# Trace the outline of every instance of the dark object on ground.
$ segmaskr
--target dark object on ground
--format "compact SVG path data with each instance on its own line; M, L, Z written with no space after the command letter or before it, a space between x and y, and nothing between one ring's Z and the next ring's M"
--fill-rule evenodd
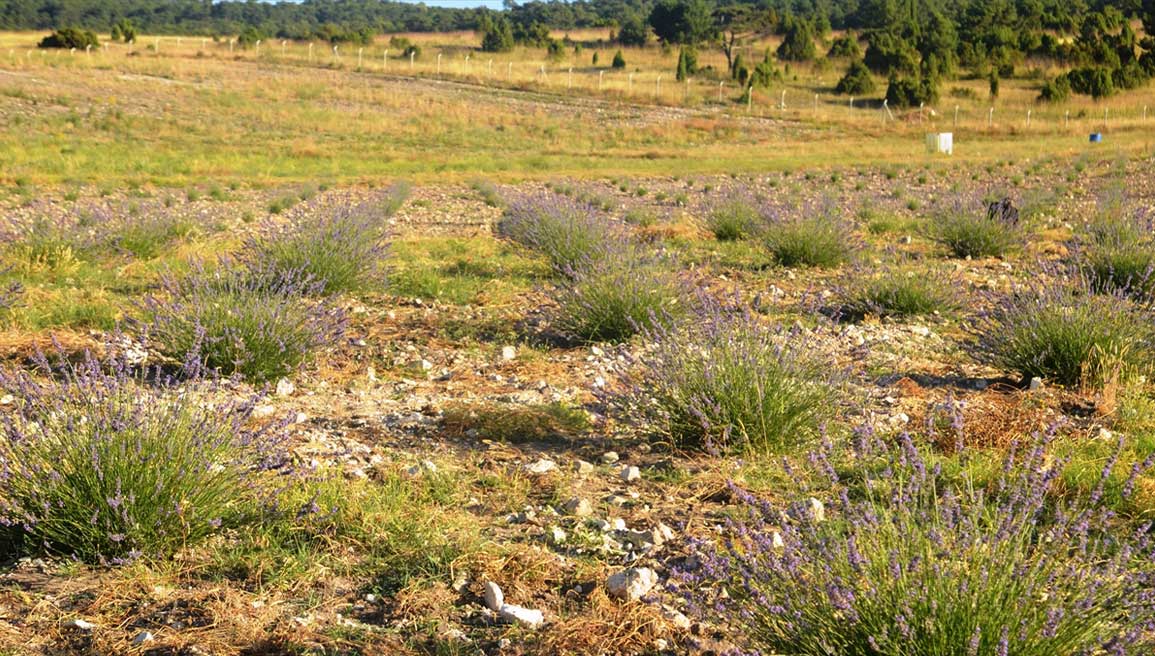
M1019 221L1019 209L1014 206L1009 198L1004 198L989 204L987 213L988 219L1000 221L1009 225L1017 225Z

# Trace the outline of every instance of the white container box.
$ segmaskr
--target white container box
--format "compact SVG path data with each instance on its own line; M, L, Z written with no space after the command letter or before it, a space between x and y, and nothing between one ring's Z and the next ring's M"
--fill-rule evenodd
M953 154L953 133L928 133L926 136L926 144L928 152L933 153L941 153L951 155Z

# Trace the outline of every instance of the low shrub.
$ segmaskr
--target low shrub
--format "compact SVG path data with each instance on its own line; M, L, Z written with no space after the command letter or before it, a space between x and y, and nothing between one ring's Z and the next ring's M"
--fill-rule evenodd
M1018 246L1023 239L1021 226L1016 222L1004 221L1000 215L989 213L985 209L973 210L967 201L959 201L952 205L940 208L932 214L928 230L928 237L947 248L952 256L960 258L1002 257Z
M320 285L320 291L326 295L382 290L385 284L384 270L386 220L403 199L404 190L389 189L377 198L356 204L344 204L319 215L316 210L303 212L284 225L270 227L265 233L247 241L242 250L241 259L257 277L264 278L274 287L284 275L305 274Z
M155 211L137 215L126 216L100 228L106 243L139 259L154 259L169 245L192 234L195 228L194 224L186 217L176 212L168 211Z
M1000 481L988 488L965 473L960 480L945 480L938 466L906 434L895 442L878 440L863 432L851 456L865 479L840 480L826 451L813 455L814 477L827 476L826 505L812 496L816 488L799 483L782 502L764 500L734 488L747 509L728 523L722 540L698 540L691 548L697 557L673 576L697 614L726 621L744 652L826 656L831 654L915 656L1023 654L1043 656L1098 653L1149 654L1155 642L1147 628L1155 621L1155 600L1150 593L1152 551L1144 532L1114 526L1112 513L1096 492L1090 499L1061 502L1063 462L1050 462L1049 436L1041 436L1007 455ZM1112 457L1104 467L1099 491L1116 467ZM1134 487L1136 467L1125 486Z
M900 318L931 314L956 307L959 293L955 282L944 276L925 271L920 272L895 269L884 269L874 272L857 271L849 278L838 294L838 315L849 320L858 321L868 315Z
M750 200L740 199L728 199L717 203L708 210L705 221L706 228L720 241L734 241L746 239L755 234L761 223L761 218L759 210Z
M499 236L545 256L556 273L569 276L589 263L603 261L609 251L623 238L591 205L557 194L522 195L510 201L506 210L496 229Z
M41 356L37 377L25 372L0 371L0 386L16 399L15 411L4 422L5 437L0 442L0 522L16 531L28 550L70 555L88 562L114 563L139 557L166 557L237 519L257 491L256 472L280 462L278 431L250 427L251 401L203 401L214 389L170 389L166 381L130 374L122 362L100 363L91 358L78 365L52 366Z
M1085 273L1095 290L1108 293L1121 292L1140 298L1150 298L1155 290L1155 244L1149 239L1124 243L1094 245L1084 251L1081 261Z
M623 341L641 330L671 322L685 310L685 287L670 270L659 261L640 253L634 247L622 247L610 257L572 271L570 277L561 283L556 297L557 309L553 319L555 329L563 335L582 342Z
M581 409L557 403L538 405L491 406L459 405L446 408L442 418L442 427L447 434L453 436L472 436L478 439L514 443L537 442L561 438L571 438L588 429L590 422L585 412Z
M1020 374L1026 381L1036 376L1063 385L1102 383L1101 376L1135 373L1149 366L1152 353L1152 330L1149 314L1120 295L1094 293L1090 282L1079 276L1074 284L1035 285L1021 288L998 300L991 309L980 316L971 328L977 337L976 354L981 361L1004 370Z
M749 314L729 314L708 301L689 325L654 325L645 330L644 337L653 347L639 357L624 381L624 392L610 400L628 417L644 421L644 425L679 448L716 448L736 451L779 452L818 434L823 421L832 416L839 391L829 363L817 357L802 335L776 327L768 327Z
M811 206L795 210L778 212L776 216L771 216L761 234L764 245L777 263L782 266L797 267L832 268L849 261L854 249L854 244L849 227L828 207L817 207Z
M317 349L334 344L343 332L344 321L342 313L321 300L311 298L323 292L323 287L301 272L288 272L275 279L265 275L257 277L225 260L213 272L196 263L189 274L181 276L167 275L162 278L162 295L148 297L142 302L147 340L165 356L179 362L195 362L226 375L239 374L254 382L270 381L291 373L306 362Z

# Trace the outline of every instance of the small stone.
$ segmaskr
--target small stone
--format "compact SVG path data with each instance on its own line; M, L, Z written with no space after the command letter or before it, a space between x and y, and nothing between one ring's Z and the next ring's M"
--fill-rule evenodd
M583 460L577 460L574 464L574 469L578 474L583 475L592 473L595 469L593 464Z
M83 619L74 619L62 623L65 628L75 629L82 631L90 631L94 629L96 625Z
M564 504L563 508L567 514L579 517L586 517L592 515L593 511L592 505L587 499L574 497Z
M912 243L912 237L909 235L904 235L904 236L900 238L899 243L901 244L908 245Z
M817 522L823 522L825 519L825 508L823 503L816 498L810 497L808 501L808 508L812 521Z
M1036 376L1031 379L1029 383L1029 391L1036 391L1042 388L1043 382L1041 378Z
M928 327L915 325L909 328L910 332L916 335L923 337L927 337L932 333Z
M1100 427L1097 434L1096 439L1107 441L1111 440L1114 436L1113 432L1108 429L1104 427Z
M626 466L621 469L620 476L625 483L630 483L640 479L641 477L641 473L639 468L635 466Z
M11 394L7 394L0 398L0 405L9 405L14 402L14 398Z
M651 591L658 581L658 575L650 568L629 568L608 577L606 585L608 594L612 597L629 601L639 600Z
M498 611L499 616L505 621L513 623L519 623L529 628L536 628L540 626L544 623L544 615L541 610L530 609L515 605L509 604L504 604Z
M372 593L366 593L363 598L366 603L372 604L376 604L378 600L377 595Z
M302 424L308 422L308 415L303 412L297 412L294 417L294 422L297 424Z
M258 405L253 408L251 414L254 419L260 419L267 418L275 414L276 410L274 406L265 404L263 405Z
M500 610L504 604L504 595L502 589L495 583L491 581L485 583L483 591L483 599L486 607L496 612Z
M503 650L508 649L512 645L512 641L508 638L501 638L498 642L498 649Z
M601 457L601 461L605 464L612 464L616 463L620 459L618 454L614 451L610 451L605 453Z
M625 542L638 549L643 549L649 547L660 547L664 540L661 534L655 529L650 531L630 530L624 532L622 536Z
M556 545L564 544L568 536L564 530L557 526L551 526L549 529L548 539L551 544Z
M525 470L530 473L540 475L544 475L557 469L557 465L554 461L546 459L539 459L539 460L525 466Z
M784 548L784 541L780 532L775 530L771 535L771 546L776 549Z
M683 630L689 630L691 627L691 622L684 614L677 610L668 606L663 606L662 611L662 616L677 628Z
M276 385L276 395L280 397L286 397L291 395L297 390L293 382L286 378L281 378Z
M513 346L503 346L501 354L502 360L507 361L511 361L515 359L517 355L517 349Z
M139 646L151 642L156 639L150 631L142 631L133 638L132 643L135 646Z
M597 346L591 346L591 354L596 357L604 357L605 355L604 350Z

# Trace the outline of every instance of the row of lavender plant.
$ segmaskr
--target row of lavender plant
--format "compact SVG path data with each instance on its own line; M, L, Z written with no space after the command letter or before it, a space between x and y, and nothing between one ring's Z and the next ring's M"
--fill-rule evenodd
M580 341L616 341L625 339L648 327L666 323L686 311L686 285L674 272L669 257L655 253L632 240L622 225L607 219L595 206L557 194L537 194L512 198L495 230L499 236L539 254L547 259L558 278L555 293L554 327L562 335Z
M171 361L199 360L204 366L226 375L239 374L254 382L265 382L292 373L319 349L337 343L344 331L345 319L332 297L337 294L379 291L384 285L387 220L403 201L408 187L394 186L362 202L346 201L335 206L313 203L301 208L284 223L273 224L245 242L236 258L222 258L210 267L196 262L187 273L163 276L161 293L147 298L142 305L145 314L144 329L148 342Z

